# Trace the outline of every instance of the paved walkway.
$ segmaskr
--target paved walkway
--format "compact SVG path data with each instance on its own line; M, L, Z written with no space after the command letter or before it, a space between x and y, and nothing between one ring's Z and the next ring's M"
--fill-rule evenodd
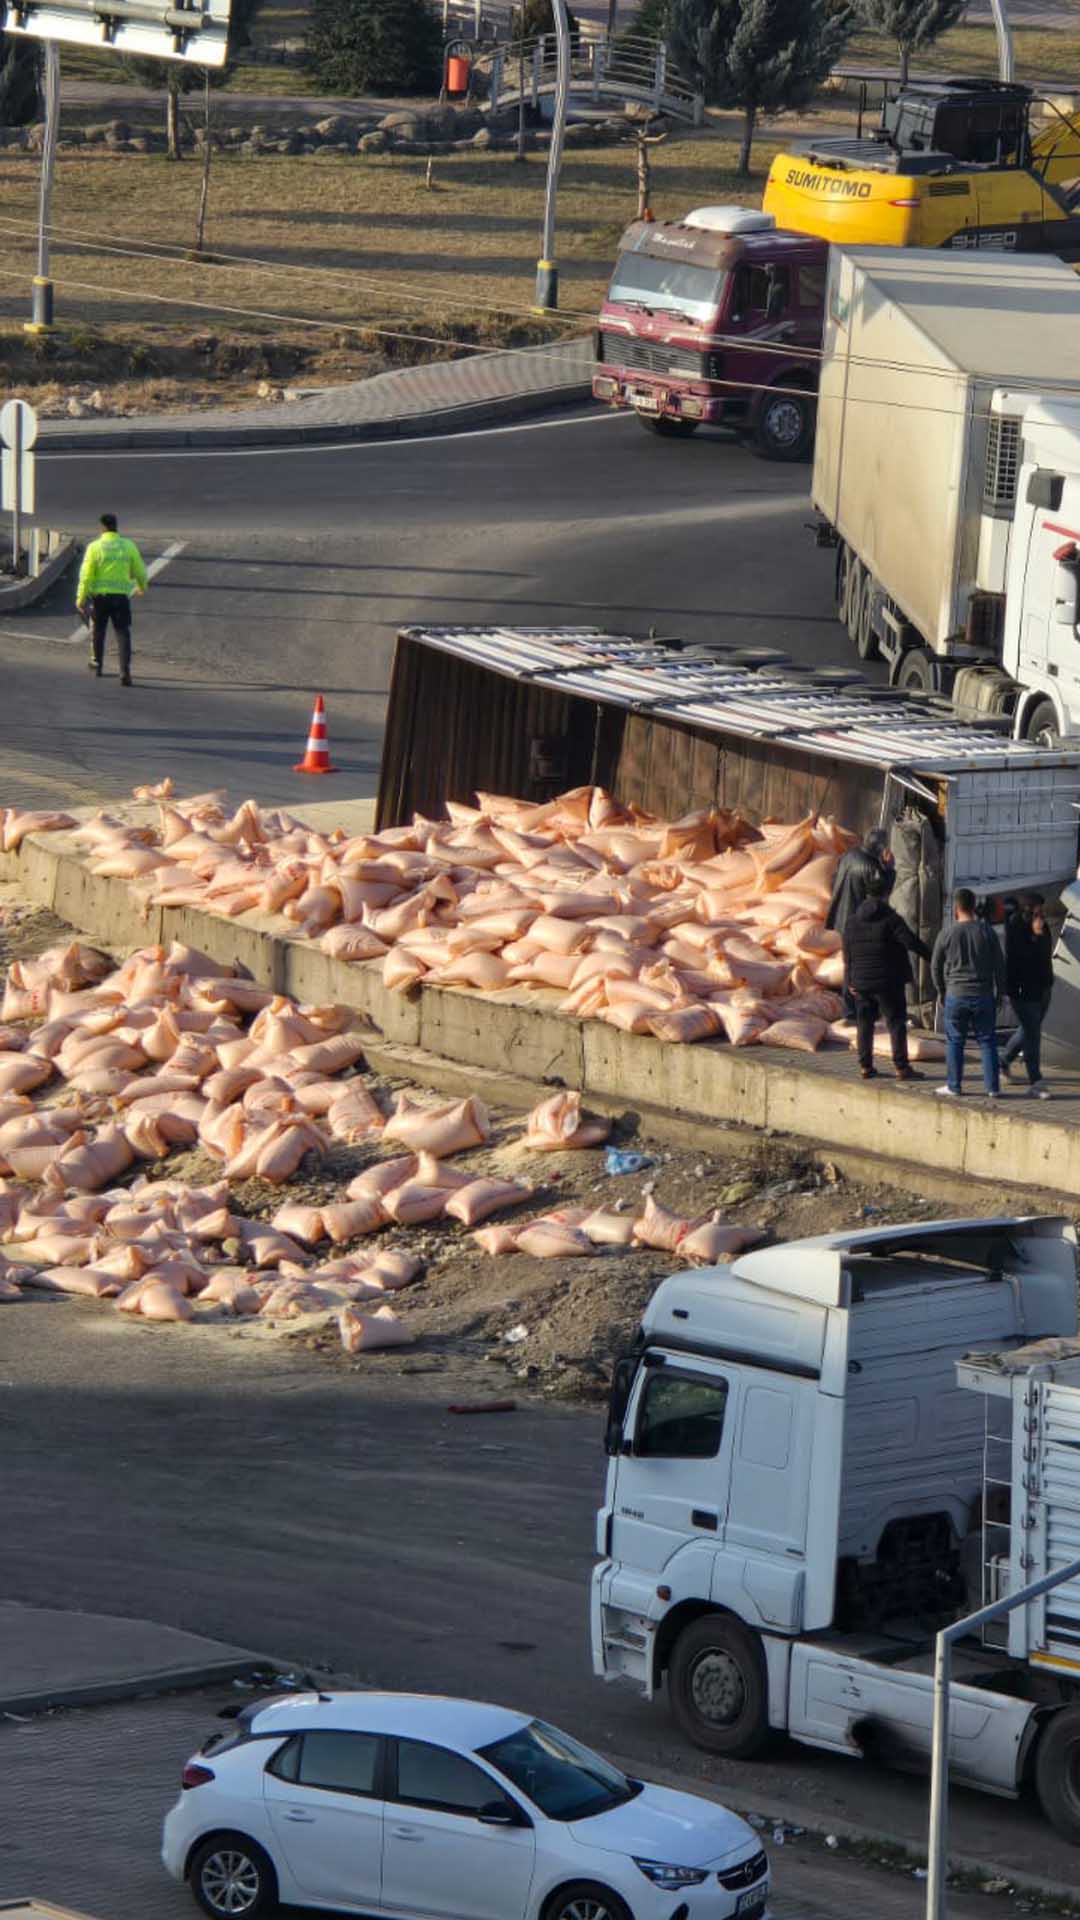
M276 445L344 439L378 438L468 427L589 398L594 351L591 335L533 348L498 351L391 371L363 381L325 389L300 400L240 410L219 409L118 420L104 419L41 421L39 451L204 445Z
M49 1706L86 1704L217 1682L266 1668L267 1663L244 1649L149 1621L0 1602L0 1715L8 1717L37 1712Z

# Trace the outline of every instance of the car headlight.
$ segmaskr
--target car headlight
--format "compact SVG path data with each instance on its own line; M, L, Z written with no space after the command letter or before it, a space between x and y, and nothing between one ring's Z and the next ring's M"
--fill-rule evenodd
M653 1860L634 1857L634 1863L649 1880L665 1891L677 1891L687 1886L700 1884L708 1878L707 1870L689 1868Z

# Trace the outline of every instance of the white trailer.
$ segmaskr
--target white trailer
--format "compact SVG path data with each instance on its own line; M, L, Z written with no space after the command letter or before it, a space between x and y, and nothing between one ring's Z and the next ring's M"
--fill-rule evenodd
M837 612L862 659L885 657L899 687L949 697L960 713L1004 716L1017 736L1049 745L1080 728L1080 278L1059 260L868 248L831 254L812 488L821 543L836 549Z
M592 1591L592 1652L598 1676L632 1681L650 1700L666 1685L675 1719L694 1744L732 1758L753 1755L775 1728L810 1746L915 1768L929 1767L933 1712L933 1637L939 1627L1080 1557L1080 1368L1075 1230L1061 1219L1000 1219L891 1227L793 1243L664 1281L647 1307L635 1348L616 1365L607 1435L609 1470ZM955 1648L949 1762L954 1779L1012 1797L1032 1778L1048 1819L1080 1844L1080 1585L1068 1583Z

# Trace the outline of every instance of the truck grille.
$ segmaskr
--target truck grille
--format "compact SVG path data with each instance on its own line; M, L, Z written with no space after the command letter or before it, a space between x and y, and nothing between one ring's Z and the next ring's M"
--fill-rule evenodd
M992 414L989 420L983 494L984 506L988 508L1011 507L1015 504L1020 450L1020 422L1018 418Z
M751 1886L767 1872L767 1859L764 1851L760 1851L749 1859L730 1869L718 1872L717 1877L721 1885L730 1890L737 1890Z
M652 343L613 333L601 333L599 344L599 357L606 364L659 375L682 375L700 379L709 377L709 356L693 350Z

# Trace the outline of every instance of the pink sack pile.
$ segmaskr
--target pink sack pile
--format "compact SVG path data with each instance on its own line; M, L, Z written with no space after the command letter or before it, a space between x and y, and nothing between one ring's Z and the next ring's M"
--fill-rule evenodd
M195 906L226 917L258 910L345 961L379 963L386 986L405 993L423 981L448 989L545 994L565 1013L679 1044L707 1039L815 1050L842 1012L840 938L823 925L838 859L856 838L829 816L752 824L737 812L713 807L668 822L623 805L591 785L538 804L481 792L474 807L448 801L445 818L359 835L311 830L285 812L246 801L230 813L219 793L178 799L162 785L157 825L136 824L106 810L75 832L93 871L125 880L145 913L158 906ZM5 837L71 825L65 816L19 815L2 829Z

